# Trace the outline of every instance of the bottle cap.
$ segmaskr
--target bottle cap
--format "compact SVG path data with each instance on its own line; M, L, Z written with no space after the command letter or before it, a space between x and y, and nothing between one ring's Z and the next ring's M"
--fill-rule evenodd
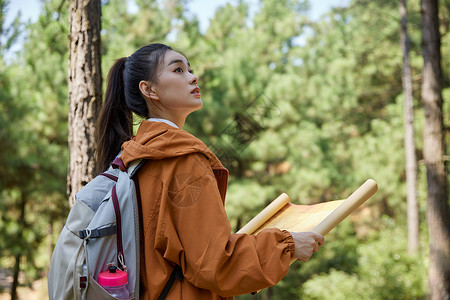
M116 268L118 267L115 266L110 266L107 271L101 272L99 275L98 282L100 285L109 287L116 286L124 285L128 283L127 278L127 273Z

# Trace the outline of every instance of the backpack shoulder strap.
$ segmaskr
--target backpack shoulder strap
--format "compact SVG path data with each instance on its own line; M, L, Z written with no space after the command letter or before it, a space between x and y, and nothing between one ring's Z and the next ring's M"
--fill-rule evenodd
M134 161L129 164L128 168L126 167L122 160L118 155L113 161L111 164L113 168L119 168L123 171L126 171L128 174L131 179L145 162L145 160L143 159L138 159Z
M130 178L132 178L142 166L145 162L145 159L139 159L134 161L126 168L123 162L118 155L111 164L113 168L119 168L122 170L127 172ZM180 266L176 265L173 270L158 299L159 300L164 300L169 293L176 279L182 281L184 277L182 270ZM135 182L137 189L138 204L140 207L140 201L139 184L137 180Z
M176 265L171 274L168 281L167 282L163 289L163 290L158 298L158 300L164 300L167 296L169 294L170 290L174 283L176 279L182 281L184 277L182 270L180 266Z
M145 159L139 159L137 160L132 162L129 166L127 170L128 173L130 178L132 178L137 172L144 164L145 163Z

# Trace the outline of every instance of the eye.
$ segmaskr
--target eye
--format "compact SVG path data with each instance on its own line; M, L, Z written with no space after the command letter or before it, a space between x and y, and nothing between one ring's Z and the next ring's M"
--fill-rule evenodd
M192 74L194 74L194 70L190 69L189 68L189 72Z
M174 72L176 72L180 73L181 72L182 74L183 70L181 67L179 67L175 69Z

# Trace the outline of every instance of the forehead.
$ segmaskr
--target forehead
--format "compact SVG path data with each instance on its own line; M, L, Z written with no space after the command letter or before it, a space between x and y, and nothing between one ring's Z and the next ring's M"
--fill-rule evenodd
M175 51L171 50L170 50L168 51L167 51L164 57L164 67L166 67L174 63L182 63L188 65L190 65L187 59L181 54Z

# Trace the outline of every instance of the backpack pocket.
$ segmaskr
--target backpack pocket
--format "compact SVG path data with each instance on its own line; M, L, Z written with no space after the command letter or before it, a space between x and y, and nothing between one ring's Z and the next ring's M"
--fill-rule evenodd
M91 277L89 279L89 286L86 292L86 300L117 300L119 299L112 296L105 290ZM129 300L134 300L135 298L130 296Z
M49 299L68 299L66 300L80 299L81 295L80 282L80 277L82 274L82 265L84 261L84 249L83 240L79 238L77 230L86 226L93 214L92 210L82 202L77 201L69 214L68 220L72 221L71 226L64 225L51 259L48 277L48 285Z

